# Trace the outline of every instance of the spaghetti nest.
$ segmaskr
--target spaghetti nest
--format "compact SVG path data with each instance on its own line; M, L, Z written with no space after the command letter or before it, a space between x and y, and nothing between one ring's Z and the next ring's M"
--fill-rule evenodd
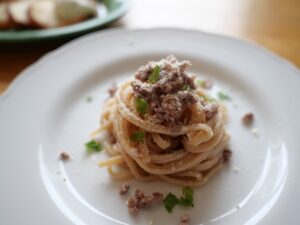
M135 79L124 83L118 87L116 94L105 103L104 110L101 117L99 132L105 132L107 137L103 143L104 147L111 156L108 160L100 162L100 166L107 166L110 174L117 179L132 176L139 180L146 181L158 178L174 184L186 186L199 186L203 184L218 171L224 163L223 155L228 143L229 137L224 128L225 110L216 102L209 102L202 89L191 84L190 79L188 90L179 89L168 93L162 93L156 89L149 95L143 95L143 91L137 92L134 83L141 73L137 73ZM158 64L160 68L159 76L155 84L162 84L166 72L172 73L170 65L164 66L168 63L178 68L179 76L185 72L180 68L180 63L171 56L161 61L148 63L149 67L143 68L151 76ZM165 98L172 96L178 96L187 92L191 93L194 99L188 104L175 105L175 109L171 108L174 104L168 105L164 108L157 108L164 104ZM143 98L147 107L146 112L141 113L137 104L137 98ZM138 80L149 90L149 78L145 77L144 81ZM167 113L168 106L172 112ZM157 111L163 116L158 117ZM173 114L176 109L178 114ZM185 98L176 98L181 100Z

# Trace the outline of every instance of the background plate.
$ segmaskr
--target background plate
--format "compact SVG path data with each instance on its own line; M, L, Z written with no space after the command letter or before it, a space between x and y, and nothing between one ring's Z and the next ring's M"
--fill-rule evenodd
M22 73L0 99L0 147L2 156L0 160L0 199L1 224L11 225L16 224L36 225L69 224L149 224L149 220L156 224L178 224L182 214L189 214L192 224L229 224L233 225L250 224L297 224L300 218L297 208L299 196L298 162L299 156L297 139L300 127L298 102L300 79L298 70L290 64L256 46L228 38L194 31L170 29L156 29L152 30L112 30L87 35L47 55ZM230 146L233 151L233 161L204 186L195 190L195 207L190 209L176 207L172 214L168 214L162 206L142 211L135 219L128 214L125 203L127 196L119 197L118 190L121 183L111 180L105 169L99 169L96 164L101 159L108 156L103 152L89 156L85 154L84 145L89 139L89 133L97 128L101 109L103 102L108 96L106 92L113 81L120 82L131 76L137 68L151 60L157 60L170 54L174 54L180 59L190 60L193 64L189 70L201 77L210 77L215 84L211 94L215 95L220 89L230 96L232 100L225 103L228 107L229 121L227 128L231 134ZM182 188L162 182L143 183L131 180L131 195L136 187L148 193L152 191L171 192L180 194ZM255 113L255 125L251 128L245 128L241 123L241 117L248 111ZM57 158L62 150L71 154L71 161L63 163ZM257 128L258 135L253 135L252 128ZM90 102L85 101L90 95L94 99Z
M48 29L36 30L18 30L4 31L0 31L0 42L22 42L29 41L46 40L62 38L68 38L80 35L100 28L116 20L122 16L128 9L129 5L129 0L103 0L98 2L98 10L99 16L76 24L59 28Z

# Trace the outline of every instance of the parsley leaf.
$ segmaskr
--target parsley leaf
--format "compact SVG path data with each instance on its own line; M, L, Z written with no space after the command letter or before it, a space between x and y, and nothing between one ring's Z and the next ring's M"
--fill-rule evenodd
M154 69L148 79L148 81L150 84L154 84L155 83L159 80L160 70L161 69L160 66L156 65Z
M205 87L205 81L203 80L197 80L197 85L199 85L201 87Z
M144 141L145 133L144 131L138 131L136 132L135 132L130 136L130 140L133 141L140 142L142 143Z
M147 112L148 104L146 100L145 99L141 97L138 97L135 99L136 109L140 114L145 114Z
M167 195L163 201L166 209L169 213L172 212L172 211L176 204L188 207L193 207L193 191L192 189L188 187L184 187L182 190L183 197L182 195L179 200L174 194L170 193Z
M205 101L209 102L210 103L216 101L215 99L207 95L202 96L200 97Z
M184 198L182 196L180 200L184 202L183 206L184 205L193 207L193 191L192 189L188 187L184 187L182 190L182 191Z
M176 204L178 204L178 200L179 201L177 197L174 194L170 193L165 197L165 199L163 201L165 207L168 212L171 213Z
M90 102L94 99L90 96L88 96L86 99L87 102Z
M230 100L230 97L222 92L218 92L218 98L221 100Z
M96 140L92 140L86 143L85 144L86 149L89 153L96 152L100 152L102 150L102 146L101 143L94 141Z
M187 91L185 90L190 91L191 90L190 86L187 84L185 84L184 86L183 84L182 91Z

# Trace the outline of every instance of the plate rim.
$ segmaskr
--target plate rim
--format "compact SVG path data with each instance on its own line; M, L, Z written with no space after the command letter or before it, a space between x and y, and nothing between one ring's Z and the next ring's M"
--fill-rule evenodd
M288 67L300 76L300 69L294 63L272 51L257 43L250 40L241 39L234 37L221 34L211 33L195 29L176 28L168 27L163 27L159 28L140 28L136 29L124 28L109 28L103 31L97 31L78 37L63 45L58 48L47 53L42 56L36 61L28 66L20 72L15 77L4 91L4 92L0 94L0 102L10 94L23 79L30 75L30 71L36 68L45 61L56 55L73 48L74 47L85 43L97 37L101 37L106 36L131 32L152 32L159 31L182 32L197 33L203 35L221 39L225 39L229 41L238 42L238 43L254 49L265 55L275 61L287 67Z

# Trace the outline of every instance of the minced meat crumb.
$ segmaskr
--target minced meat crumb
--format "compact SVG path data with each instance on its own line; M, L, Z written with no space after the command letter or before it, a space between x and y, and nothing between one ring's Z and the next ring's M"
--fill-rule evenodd
M124 183L124 185L123 183L120 189L119 193L122 195L127 193L130 187L128 183Z
M180 224L178 225L189 225L189 221L190 219L188 215L182 215L181 218Z
M242 121L244 125L249 126L253 123L254 118L254 114L252 113L247 113L242 117Z
M223 152L223 158L224 162L226 162L230 161L230 160L232 156L232 151L229 149L225 149Z
M203 107L204 112L206 116L206 120L208 120L212 118L218 111L219 107L219 105L215 103L201 103L204 104Z
M163 194L158 192L154 192L150 195L145 195L141 190L137 189L135 192L135 193L134 197L129 198L127 202L128 209L131 214L133 215L137 215L139 210L139 209L144 208L149 208L149 207L162 201L163 199Z
M172 55L158 62L150 62L145 66L140 67L136 73L134 79L131 84L135 96L144 98L150 107L150 113L152 114L155 123L161 124L172 127L180 126L182 123L179 119L187 107L189 107L197 102L197 95L191 91L196 88L194 81L194 78L189 76L185 73L186 68L191 65L189 61L184 61L180 62ZM160 66L159 78L155 84L147 82L156 65Z
M108 89L109 96L112 97L114 96L117 90L117 87L115 83L111 84L113 85Z
M60 155L60 159L64 161L66 161L70 159L70 155L65 152L62 152Z

